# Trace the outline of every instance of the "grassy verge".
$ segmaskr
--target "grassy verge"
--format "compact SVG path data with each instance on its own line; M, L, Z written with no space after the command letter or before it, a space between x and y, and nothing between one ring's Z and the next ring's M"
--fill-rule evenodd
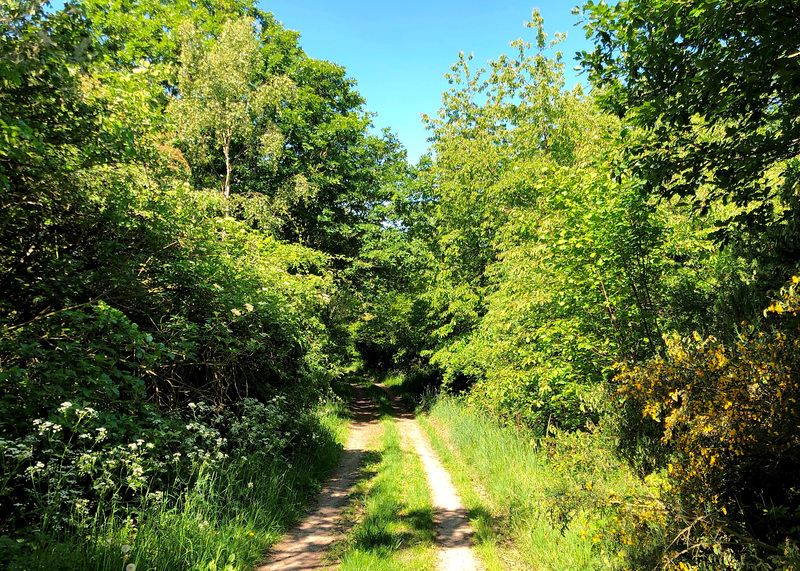
M489 570L504 568L503 560L511 559L531 569L542 570L585 570L635 568L648 554L643 546L635 556L624 544L625 533L613 506L616 498L646 494L636 477L616 458L601 433L585 434L560 434L544 442L532 439L529 435L501 427L469 410L453 397L440 397L432 407L429 418L422 417L421 422L443 462L452 475L477 530L477 548ZM514 548L505 544L512 541Z
M120 500L113 516L104 520L83 520L80 535L52 533L33 538L28 546L15 545L7 538L0 538L0 552L7 563L8 571L108 570L211 571L251 571L264 554L280 537L283 531L301 515L304 506L336 463L346 434L347 416L342 402L331 401L321 406L311 419L315 421L308 429L313 432L315 445L298 451L286 457L264 455L247 458L231 458L219 468L211 470L199 464L192 484L186 492L186 483L176 482L174 488L178 492L163 491L151 493L149 502L133 512Z
M366 569L373 571L429 570L435 567L436 552L434 541L433 511L428 492L424 471L416 454L402 449L400 434L391 413L391 406L384 392L373 385L369 391L383 415L382 420L383 434L379 450L369 450L362 468L363 476L352 493L353 500L345 516L354 524L347 536L333 548L331 557L339 560L341 571L358 571Z
M506 569L508 562L518 563L520 561L512 545L502 539L502 530L497 528L498 517L494 512L494 506L486 499L484 489L465 464L465 460L445 441L427 416L418 416L418 421L428 436L434 449L442 463L450 474L462 500L475 533L473 537L475 551L481 559L487 571L498 571Z

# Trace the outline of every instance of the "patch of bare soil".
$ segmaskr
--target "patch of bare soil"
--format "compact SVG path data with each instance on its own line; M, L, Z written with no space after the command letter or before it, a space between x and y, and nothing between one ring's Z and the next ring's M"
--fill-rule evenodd
M360 464L369 443L379 431L378 415L366 391L360 387L354 385L356 393L351 405L354 416L350 432L341 461L333 475L318 496L316 504L303 522L272 550L267 563L255 571L285 571L326 569L330 566L323 559L326 548L336 539L340 524L342 510L347 500L349 491L358 481Z

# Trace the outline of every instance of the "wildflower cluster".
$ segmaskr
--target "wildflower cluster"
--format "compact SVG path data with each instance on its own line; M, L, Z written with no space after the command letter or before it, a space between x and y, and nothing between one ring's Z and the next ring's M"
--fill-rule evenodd
M309 415L293 411L286 396L277 396L267 403L245 398L239 407L211 406L202 402L189 405L189 419L177 414L163 415L152 409L142 410L137 418L124 418L67 401L60 403L47 419L37 418L30 422L29 430L15 438L0 438L0 463L3 469L0 491L5 526L11 529L29 525L38 530L46 520L51 531L89 528L94 517L121 502L129 508L164 499L170 491L175 493L175 482L191 485L201 471L222 471L230 462L248 463L257 455L281 458L290 466L295 444L307 444L318 437Z
M760 332L751 327L741 333L735 343L724 345L713 337L703 339L696 333L688 339L675 335L666 338L667 356L630 369L621 366L617 381L621 383L620 393L640 403L644 415L662 424L662 439L673 451L667 466L666 501L676 523L672 552L665 559L674 569L685 563L708 559L726 567L757 557L778 555L782 542L799 540L800 494L795 476L800 470L800 337L797 328L790 323L770 332ZM800 304L796 276L781 298L768 308L767 314L795 314Z

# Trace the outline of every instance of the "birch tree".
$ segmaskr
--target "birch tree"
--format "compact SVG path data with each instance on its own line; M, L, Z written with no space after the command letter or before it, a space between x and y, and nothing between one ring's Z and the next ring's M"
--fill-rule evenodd
M221 187L226 199L230 194L232 166L237 157L246 150L255 147L266 162L274 161L283 150L284 140L273 119L280 110L281 103L293 98L294 84L288 77L280 75L269 77L259 83L258 51L259 45L252 19L228 20L216 41L208 48L205 39L192 27L187 27L183 34L180 71L178 80L179 94L169 105L170 114L174 117L180 139L187 145L199 147L207 152L222 152L225 164L225 177ZM234 145L239 152L233 154Z

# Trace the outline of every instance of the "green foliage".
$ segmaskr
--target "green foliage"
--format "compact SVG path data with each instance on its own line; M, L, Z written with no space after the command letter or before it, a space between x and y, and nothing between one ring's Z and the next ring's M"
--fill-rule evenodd
M81 8L70 5L62 12L46 13L37 2L2 6L2 121L5 144L0 149L0 227L5 232L0 251L0 419L0 438L3 446L2 529L8 540L43 549L54 536L61 538L106 519L115 527L116 509L145 510L150 491L184 497L204 462L222 471L222 460L244 454L289 461L299 448L310 450L321 433L307 415L336 374L326 322L333 286L328 255L282 241L230 215L227 202L216 192L190 191L180 153L164 144L166 125L163 116L163 63L112 60L114 38L100 38ZM206 419L194 418L200 401L209 403ZM314 486L308 479L298 488Z
M660 195L686 197L698 212L707 212L711 203L718 200L737 205L724 224L725 232L719 236L732 241L748 237L758 240L758 235L773 226L794 226L795 209L788 200L777 206L772 200L778 196L791 197L797 194L796 181L785 161L798 155L798 108L796 47L791 38L797 25L792 2L679 2L671 0L634 0L610 4L589 2L583 8L586 34L596 42L594 50L582 53L583 65L595 85L603 88L601 99L610 110L647 130L647 137L630 146L628 166L646 181L648 189Z
M204 399L228 407L244 396L268 399L278 390L291 395L296 412L313 402L330 377L326 356L324 327L316 315L325 305L326 278L299 273L308 264L324 265L324 257L250 233L231 219L193 220L193 226L178 227L179 217L166 220L178 234L162 236L180 241L181 248L162 248L155 252L140 251L127 267L106 267L107 293L103 297L124 307L128 315L101 300L42 314L27 322L3 325L0 347L0 378L2 389L2 439L29 447L38 438L31 418L54 422L65 401L96 412L97 426L65 430L61 445L42 445L45 456L31 455L4 473L15 480L40 461L66 479L69 465L78 466L69 484L89 485L97 500L105 500L118 483L98 487L103 479L84 465L85 445L108 463L120 462L120 451L140 440L153 444L155 466L145 463L138 474L170 478L169 464L161 461L163 455L187 440L181 425L165 424L158 410L177 410L192 400ZM37 513L30 504L42 489L19 490L16 480L4 492L4 501L15 497L32 525ZM134 492L147 482L138 478L131 483L128 468L116 471L116 477ZM263 432L280 434L289 429L272 424L261 418ZM115 437L108 440L92 432L98 426ZM146 326L140 329L127 315L137 316ZM97 285L87 278L86 288ZM6 525L18 525L21 521L11 520ZM192 216L200 214L195 203ZM141 281L129 280L132 273Z
M669 230L664 213L640 194L640 181L623 176L614 166L624 142L615 119L603 114L579 89L564 93L560 53L553 60L544 56L547 40L537 13L529 25L537 30L537 52L531 55L532 43L514 42L516 58L504 56L489 64L489 71L471 72L467 57L454 66L453 89L445 95L438 120L429 119L437 158L424 173L432 190L430 246L435 274L424 297L433 316L431 361L444 369L445 383L474 382L470 401L510 422L531 425L543 435L548 426L579 427L598 416L601 406L599 385L609 376L614 361L638 359L659 351L659 314L663 299L662 277L669 262L660 249Z
M501 228L496 243L501 251L499 259L486 270L494 285L487 297L487 312L464 351L464 359L485 368L485 380L478 383L472 393L473 401L507 419L535 426L543 434L548 424L576 428L599 413L598 387L616 360L630 360L654 352L657 346L652 340L657 330L656 307L663 262L658 249L664 225L649 206L638 201L631 184L620 184L612 178L606 158L587 145L586 154L570 165L561 166L543 160L514 172L518 191L524 189L530 198L530 207L512 209L512 222ZM599 148L616 144L604 131L600 117L587 118L585 122L599 126L594 136Z
M169 127L161 128L161 150L172 153L180 166L190 166L192 184L197 188L220 188L222 171L235 192L247 198L230 207L232 214L292 242L299 242L336 256L340 268L358 255L365 232L380 221L375 212L390 195L387 185L404 163L404 154L397 140L389 132L378 136L369 133L369 115L364 108L364 100L354 89L355 83L338 64L309 58L298 45L298 33L283 28L272 15L255 7L252 2L235 0L213 6L176 0L168 2L100 3L88 0L88 12L98 36L103 38L101 53L104 65L116 72L132 69L149 77L160 112L171 100L173 108L190 106L173 97L187 89L198 96L215 88L215 100L231 102L219 89L250 92L246 105L224 105L225 112L210 119L211 107L195 106L194 111L177 114L186 119L205 114L212 123L191 121L183 127L226 124L236 126L228 138L223 131L181 129L182 134L194 134L180 145L187 155L170 148ZM231 22L254 22L255 41L246 40L241 51L222 37L231 38ZM222 121L223 115L232 118L236 107L255 119L255 123ZM230 138L229 164L224 160L223 141ZM219 143L216 153L202 153L206 143ZM194 39L187 43L187 30L195 30ZM233 60L247 59L247 65L232 65ZM243 29L240 38L251 36ZM205 61L204 73L197 67ZM266 98L254 97L260 91Z
M444 367L450 379L460 367L454 364L466 339L485 311L485 293L490 286L486 270L503 248L496 242L500 228L511 220L513 208L524 206L530 198L518 185L524 178L514 179L518 170L528 162L551 160L558 164L568 164L575 149L579 127L572 119L571 111L581 104L580 93L562 93L560 53L553 60L544 57L545 41L541 20L535 12L530 26L537 28L537 54L529 54L532 44L520 40L511 44L517 52L514 58L503 56L490 64L489 69L471 70L469 57L462 55L447 77L454 87L443 95L443 105L436 118L426 118L432 137L436 159L423 173L431 190L433 234L431 248L435 263L428 299L434 316L433 335L437 342L434 360ZM458 371L473 376L475 371Z
M460 491L473 520L483 520L495 530L486 540L498 542L501 549L513 541L513 548L501 553L506 566L510 560L525 568L546 569L643 569L652 567L652 552L659 547L658 530L629 548L620 535L625 524L609 506L609 499L636 493L647 497L648 489L615 454L612 430L595 427L589 432L555 432L547 439L540 439L528 430L500 426L495 419L475 412L461 400L441 395L431 407L430 421L422 420L437 452L460 484Z
M425 302L421 299L425 286L424 276L428 254L423 244L409 236L406 231L396 228L385 228L370 235L359 258L353 265L349 273L350 279L357 284L357 299L359 315L352 327L355 348L367 368L378 370L395 368L410 369L419 365L419 354L426 345L425 325L428 317Z
M667 509L674 521L674 544L682 550L667 554L672 566L681 561L713 560L735 569L738 561L747 565L782 553L786 543L796 544L799 538L800 499L793 476L800 467L800 418L796 412L800 389L796 378L798 347L797 311L799 305L796 276L782 299L772 304L768 311L790 317L777 332L742 331L736 343L725 346L712 337L702 340L696 332L693 339L669 338L666 357L629 369L623 368L617 379L624 395L641 403L643 414L661 423L663 440L672 450L668 466Z
M226 22L218 38L211 47L204 47L204 42L198 31L190 28L183 31L180 72L178 78L179 95L171 101L168 111L175 117L180 137L188 146L198 148L203 155L221 148L225 161L225 178L222 188L225 197L229 197L233 158L230 151L236 142L244 151L254 146L257 154L269 161L283 151L283 139L271 119L292 95L294 85L287 77L273 76L263 83L258 84L258 44L252 20L243 19Z
M283 529L300 515L306 500L338 457L341 443L332 433L341 431L344 420L335 414L340 405L328 400L325 410L298 414L284 398L267 403L245 401L237 411L198 404L187 419L167 418L152 413L149 420L138 418L140 426L152 422L154 430L129 444L122 440L115 446L91 444L101 432L107 440L118 440L110 424L90 410L65 403L58 418L37 424L43 445L54 446L44 468L34 464L25 478L29 485L50 481L49 496L40 500L67 497L49 505L51 518L42 533L17 534L13 541L6 534L0 542L0 561L5 569L91 569L117 570L127 564L173 570L206 569L250 570L280 537ZM86 477L78 478L78 487L71 479L84 470L92 470L92 481L112 485L102 511L79 487ZM121 493L132 480L147 480L133 495ZM16 447L3 440L4 459L10 459ZM68 443L65 435L74 429L91 437L74 436ZM159 481L159 475L167 469L174 478ZM124 481L115 480L125 474L137 477Z

